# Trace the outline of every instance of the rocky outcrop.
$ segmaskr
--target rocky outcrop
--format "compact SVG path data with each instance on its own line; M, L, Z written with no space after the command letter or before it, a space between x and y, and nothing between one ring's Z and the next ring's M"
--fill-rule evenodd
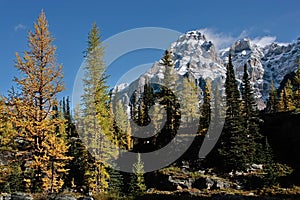
M277 88L286 74L296 71L298 67L298 60L300 57L300 39L293 43L286 45L274 43L266 46L261 46L257 45L248 38L236 41L231 47L225 50L219 51L215 48L213 41L208 41L205 36L201 32L197 31L190 31L180 36L177 41L171 44L169 50L173 53L174 67L180 78L188 73L197 80L204 80L208 78L212 80L218 79L225 80L226 67L229 51L232 55L232 60L235 67L236 77L240 83L242 79L244 64L248 64L248 71L251 78L251 82L254 90L254 93L259 109L265 108L266 100L268 96L271 80L273 80ZM122 93L127 102L133 92L137 89L141 88L147 79L159 83L163 78L163 67L157 61L147 72L142 75L135 81L124 88Z

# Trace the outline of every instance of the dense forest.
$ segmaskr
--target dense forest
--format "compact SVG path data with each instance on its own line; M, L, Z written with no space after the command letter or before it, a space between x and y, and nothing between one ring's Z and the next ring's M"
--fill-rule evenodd
M57 96L64 90L63 68L56 60L56 48L53 44L54 39L48 29L48 22L43 11L34 25L34 30L28 34L28 48L23 55L16 53L15 66L19 72L13 81L14 85L6 96L0 96L0 192L10 194L18 192L40 195L44 198L63 193L73 193L80 197L91 196L96 199L122 199L137 198L152 194L157 195L164 190L192 192L194 188L205 191L205 194L228 191L232 193L255 191L253 195L261 195L263 191L273 191L282 187L296 187L292 175L295 170L291 165L278 157L270 144L265 125L266 116L279 116L283 113L287 114L300 112L300 66L295 74L284 82L280 89L271 84L266 110L258 111L246 63L244 67L244 75L240 86L236 81L234 68L230 54L226 69L226 76L224 94L218 84L211 80L205 80L200 84L187 74L180 78L180 84L174 68L171 52L166 51L159 64L164 66L162 85L145 82L143 89L134 93L130 99L129 114L117 90L109 88L104 59L105 52L98 26L94 24L88 34L87 45L83 55L85 60L84 93L81 97L81 104L71 109L69 96L59 100ZM176 135L183 120L186 133L181 137L190 137L189 128L197 129L197 133L190 148L174 163L164 169L145 173L143 161L140 154L157 150L168 144ZM217 126L222 117L225 121L224 128L216 145L206 158L199 158L198 153L207 134L212 126ZM123 158L119 148L132 152L139 153L132 167L132 174L118 171L111 161ZM134 138L134 125L145 126L151 122L151 128L146 130L153 136L146 138ZM179 177L193 180L190 185L176 181ZM215 185L214 189L209 184L210 179L213 183L216 179L222 186ZM218 108L223 102L226 106L224 112ZM204 186L196 185L204 179Z

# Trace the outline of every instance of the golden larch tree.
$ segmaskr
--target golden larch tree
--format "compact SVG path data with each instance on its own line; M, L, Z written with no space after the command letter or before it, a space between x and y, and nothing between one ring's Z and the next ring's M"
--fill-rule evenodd
M10 105L8 111L14 126L18 133L15 139L18 143L18 152L16 156L22 163L22 167L24 175L24 180L29 190L33 192L42 191L58 191L61 187L63 183L62 176L66 171L63 163L70 158L64 155L68 149L64 135L63 126L65 119L54 117L57 113L53 108L58 105L56 95L64 89L62 70L62 66L56 63L56 48L52 43L54 39L50 34L48 27L48 22L44 13L42 10L34 26L34 32L29 32L28 39L28 43L29 51L25 51L23 58L16 52L16 67L20 73L19 78L15 78L14 81L18 87L17 90L12 89L9 96L8 101Z

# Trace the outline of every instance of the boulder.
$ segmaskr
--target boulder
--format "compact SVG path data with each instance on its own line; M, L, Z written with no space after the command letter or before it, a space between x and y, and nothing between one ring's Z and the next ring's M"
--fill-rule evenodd
M33 196L31 194L21 193L22 192L19 192L11 194L11 199L14 200L33 200Z

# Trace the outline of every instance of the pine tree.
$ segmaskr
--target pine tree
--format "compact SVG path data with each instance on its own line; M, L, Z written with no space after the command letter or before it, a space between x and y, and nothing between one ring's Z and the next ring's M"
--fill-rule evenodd
M17 156L22 163L21 167L24 173L26 185L34 192L44 190L44 191L51 190L49 187L49 181L53 183L53 176L55 177L55 184L50 186L57 191L61 188L63 182L61 174L66 172L64 166L58 163L62 160L67 160L66 153L68 149L63 138L56 133L56 127L60 127L65 123L63 119L57 119L52 117L57 113L51 109L58 105L56 95L64 89L62 78L62 66L56 63L55 53L56 49L52 44L53 40L48 29L48 23L44 12L42 11L38 18L37 23L34 24L34 32L30 32L28 37L29 41L29 51L25 51L23 59L16 52L16 67L21 74L20 78L13 79L21 91L15 92L13 88L8 99L10 107L9 112L11 120L18 132L18 139L19 143ZM49 178L49 170L53 164L53 157L60 161L55 163L59 166L60 172L57 170L53 171L52 176Z
M124 106L120 100L115 100L117 101L115 104L115 109L114 116L117 127L118 126L116 130L115 131L115 136L117 137L118 145L119 146L125 149L131 149L132 143L131 139L130 122L128 118L128 116L124 107ZM117 98L116 94L114 98ZM117 90L115 93L117 94Z
M252 119L251 118L256 116L257 108L254 97L253 92L252 85L251 87L250 77L248 73L248 68L246 63L244 66L244 74L242 80L241 94L242 98L242 115L244 116L245 120L245 122L247 122Z
M211 102L210 104L211 98L211 83L210 81L206 81L205 88L203 96L203 102L201 108L201 114L199 122L199 132L201 135L205 135L207 133L211 119Z
M294 78L295 85L294 100L294 104L297 109L299 109L300 107L300 60L299 58L298 70L297 68L296 74Z
M132 95L131 97L129 107L130 105L130 114L131 120L135 122L136 123L138 123L138 106L137 91L135 91Z
M134 196L137 195L141 194L146 191L146 187L144 179L144 163L142 162L140 154L138 154L137 157L137 161L134 165L133 163L133 174L131 179L130 188L130 195Z
M161 65L164 66L163 77L162 83L165 88L169 90L164 91L166 94L166 99L168 96L168 92L173 92L173 93L177 91L177 83L178 77L174 68L174 64L173 62L171 53L168 51L166 51L164 56L163 57L160 62ZM168 97L170 98L172 97ZM169 99L171 100L173 99Z
M271 113L275 113L277 112L278 104L278 98L277 89L275 87L273 79L271 82L269 93L269 98L267 102L267 112Z
M282 90L280 94L280 97L278 105L278 110L279 112L283 112L295 110L294 100L293 93L293 87L290 80L288 80L287 84L285 86Z
M212 126L214 129L218 129L219 126L220 128L220 122L222 121L221 119L225 117L225 111L222 106L223 102L222 101L222 90L220 90L220 86L216 83L213 88L212 97L213 99L211 107L212 112L211 119ZM210 135L208 136L213 138L216 136L212 135Z
M123 181L123 177L121 173L118 170L111 168L109 170L110 177L109 182L109 186L108 191L113 194L117 194L115 195L120 196L123 194L123 186L124 188Z
M83 188L86 184L84 180L85 171L87 167L86 159L89 155L83 143L80 139L74 123L71 114L69 97L62 99L60 111L62 115L65 120L65 124L67 144L69 147L67 154L68 156L73 158L66 163L66 168L69 169L68 173L65 178L64 188L68 188L77 189ZM75 109L76 113L73 118L78 118L78 108ZM78 123L78 121L75 122Z
M152 108L150 115L153 117L151 117L153 124L153 134L155 134L159 133L162 128L163 128L163 124L164 116L162 105L160 105L160 101L158 98L157 102L159 103L155 103L153 106L153 110Z
M226 79L225 83L226 105L226 115L224 128L220 140L218 152L225 171L238 170L246 170L246 165L250 162L251 156L249 159L248 152L247 139L247 135L245 135L245 129L241 121L241 114L240 110L241 104L240 96L238 88L235 77L234 69L232 64L231 55L229 55L229 63L227 64Z
M85 78L83 79L84 85L84 93L82 97L82 106L81 115L83 123L82 129L82 137L84 140L85 144L88 144L89 151L95 158L95 163L89 163L90 168L86 171L86 175L88 182L88 186L91 191L102 192L106 190L108 186L109 174L107 170L109 166L108 162L116 152L115 152L111 142L114 138L113 133L113 120L111 115L110 102L110 98L108 88L106 84L107 78L105 71L105 67L103 59L104 53L104 48L102 45L99 30L95 24L94 24L88 36L88 45L85 56Z
M7 114L8 107L5 105L4 98L0 97L0 156L6 159L0 165L0 191L7 192L22 191L22 174L19 167L20 162L14 158L15 141L14 139L17 133L14 128Z
M263 137L260 133L259 126L259 122L260 120L258 116L258 111L256 103L254 98L253 91L250 80L250 75L249 77L248 71L247 64L245 64L244 69L244 76L243 74L241 93L242 99L241 114L243 118L243 122L245 130L246 136L247 137L243 139L247 141L249 164L256 162L260 163L264 162L263 157L264 152L262 148L261 140Z
M166 131L169 135L167 136L166 134L165 138L169 138L176 134L175 131L178 122L175 121L180 117L179 110L178 101L176 98L178 94L176 94L178 90L177 84L178 78L177 74L174 68L174 65L171 52L167 50L166 50L164 55L160 62L161 65L164 66L162 85L164 85L160 88L162 89L162 97L161 101L162 105L164 105L166 112L166 121L166 127L167 131Z
M285 85L286 94L286 98L287 110L290 111L295 110L294 99L294 95L293 86L290 80L287 83L286 87Z
M188 124L194 126L196 122L199 118L200 117L199 102L199 90L196 85L195 81L190 78L184 76L183 81L183 85L181 95L181 100L182 98L181 105L181 118L183 122L187 125Z

